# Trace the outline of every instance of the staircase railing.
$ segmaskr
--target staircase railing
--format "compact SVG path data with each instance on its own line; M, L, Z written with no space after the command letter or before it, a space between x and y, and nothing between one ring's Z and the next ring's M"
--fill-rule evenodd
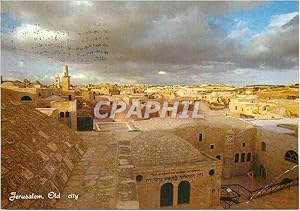
M220 191L220 200L221 204L225 209L229 208L234 204L241 203L239 202L245 201L243 200L249 201L255 198L261 197L265 195L271 194L278 191L281 191L282 189L289 188L292 186L298 185L299 179L295 178L296 179L292 179L287 182L282 182L270 185L263 188L260 188L253 191L251 191L239 184L234 184L222 185Z
M295 178L286 183L282 183L282 182L270 185L266 187L257 189L257 190L252 191L252 194L251 199L252 199L264 196L265 195L271 194L275 192L280 191L283 189L288 188L292 187L290 186L298 185L298 178Z

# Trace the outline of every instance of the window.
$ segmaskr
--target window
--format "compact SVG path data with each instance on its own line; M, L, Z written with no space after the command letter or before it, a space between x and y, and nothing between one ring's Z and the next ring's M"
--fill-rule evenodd
M285 160L295 163L298 163L298 155L295 151L291 150L288 150L290 151L286 152L285 156Z
M209 172L209 175L212 176L215 174L214 168L213 170L212 168Z
M69 100L70 102L72 98L72 96L71 95L68 96Z
M235 106L235 110L237 110L237 106Z
M235 154L235 161L236 163L239 162L239 154L237 154L239 153Z
M40 92L38 96L41 97L41 93Z
M210 147L210 149L214 149L214 144L211 144Z
M183 181L179 184L178 189L178 202L176 203L181 204L186 204L190 202L190 183L187 181Z
M245 162L245 153L242 153L241 156L241 162Z
M29 96L23 96L21 99L21 100L30 101L33 99Z
M171 183L166 183L161 187L160 194L160 206L172 206L173 204L173 184Z
M218 155L215 157L219 160L222 158L220 157L222 156Z
M65 113L65 117L68 118L69 118L70 114L68 111Z
M251 161L251 153L248 153L247 156L247 161Z
M245 147L245 143L243 143L242 146Z
M203 136L201 132L199 135L199 141L200 143L203 139Z
M137 175L136 177L136 181L141 182L143 180L143 176L141 175Z
M64 118L64 112L60 112L60 117L63 118Z
M266 143L265 142L261 142L261 149L262 151L266 151Z

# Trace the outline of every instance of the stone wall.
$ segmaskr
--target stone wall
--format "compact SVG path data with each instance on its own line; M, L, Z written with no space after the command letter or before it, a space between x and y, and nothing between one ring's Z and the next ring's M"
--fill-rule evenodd
M215 158L219 155L222 161L224 157L225 147L225 140L226 132L229 128L216 128L205 125L198 125L198 126L179 128L175 129L175 134L185 139L200 151ZM231 157L232 166L231 172L232 172L231 176L235 176L247 174L252 169L253 161L253 157L255 149L256 129L252 127L246 127L243 130L239 129L234 129L234 136L233 134L234 141ZM251 153L251 161L240 162L241 158L238 162L234 162L235 156L237 153L241 155L243 153ZM202 141L198 140L200 139L200 134L202 134Z
M257 129L257 139L255 147L255 159L256 167L255 169L258 175L259 171L259 166L263 165L266 171L266 181L272 182L275 178L279 176L285 171L292 168L296 164L285 160L285 153L290 150L293 150L298 153L298 141L296 136L289 135L276 133L274 132L261 129ZM298 177L298 167L293 170L277 179L279 183L283 178L288 178L293 179ZM265 152L262 148L262 142L265 142L266 145Z
M168 166L144 167L135 168L134 173L137 179L142 176L142 180L137 182L138 197L141 209L160 209L160 191L163 184L168 183L172 183L174 187L173 192L173 206L162 207L170 209L174 208L179 209L191 209L208 208L216 206L219 202L219 195L218 191L221 185L222 165L221 161L212 161L208 162L203 162L174 166ZM186 204L177 204L178 194L178 184L183 181L188 181L190 184L190 202ZM210 170L214 170L214 175L209 175Z

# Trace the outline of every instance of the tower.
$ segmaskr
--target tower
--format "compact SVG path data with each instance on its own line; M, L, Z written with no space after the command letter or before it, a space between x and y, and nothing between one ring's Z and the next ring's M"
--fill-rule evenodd
M55 74L54 80L54 84L56 88L60 88L61 86L60 76L57 74L56 76Z
M63 73L62 88L63 91L67 91L70 90L70 76L68 74L68 65L64 65Z

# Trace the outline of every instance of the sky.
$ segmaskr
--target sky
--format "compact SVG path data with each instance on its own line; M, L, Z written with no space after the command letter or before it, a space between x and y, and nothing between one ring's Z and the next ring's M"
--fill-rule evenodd
M2 0L1 15L1 73L4 79L21 80L25 78L33 81L38 80L46 84L52 84L54 74L62 74L64 64L68 64L72 84L101 83L105 82L127 84L159 84L163 85L180 84L184 85L195 84L226 84L238 86L256 84L289 84L298 83L299 77L299 31L298 1L229 2L110 2L88 1L47 1L37 2L19 1L11 2Z

